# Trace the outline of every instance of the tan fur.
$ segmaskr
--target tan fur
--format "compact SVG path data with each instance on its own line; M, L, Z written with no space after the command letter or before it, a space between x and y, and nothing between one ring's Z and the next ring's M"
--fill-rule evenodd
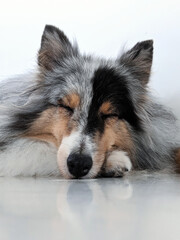
M80 98L79 95L75 94L77 93L72 93L72 94L65 96L60 102L69 107L73 109L79 106L80 102Z
M35 121L32 125L29 130L23 137L27 137L43 141L52 143L56 146L59 147L61 143L63 137L69 135L72 130L76 127L74 122L70 122L70 116L65 109L52 107L53 108L48 109L41 113L40 117L37 119Z
M178 148L175 152L175 159L177 167L177 172L180 173L180 148Z
M63 107L52 107L41 113L41 115L34 122L27 132L24 137L32 138L38 140L48 142L54 144L58 149L61 144L63 137L70 135L71 132L77 128L77 123L71 119L71 114ZM96 153L94 157L94 171L99 172L106 158L112 151L117 150L121 150L127 152L128 156L133 160L133 152L134 148L130 133L127 126L125 122L114 117L112 118L106 119L104 132L101 136L100 132L96 134L95 139L97 149ZM72 108L78 107L80 100L79 96L75 94L70 95L61 100L63 104ZM105 114L109 114L112 109L111 103L107 102L102 105L99 112Z
M28 132L23 136L47 142L52 143L56 146L59 147L61 143L63 137L69 135L73 129L75 129L76 125L74 121L70 121L70 115L67 111L66 109L59 107L60 108L53 107L48 109L41 113L40 117L34 121ZM79 95L73 93L69 95L64 97L61 101L64 105L69 107L73 109L77 107L80 103L80 99Z
M42 141L43 141L45 142L54 144L57 148L58 147L58 143L57 140L52 134L48 133L43 133L35 135L28 133L28 134L24 136L27 137L37 140Z
M102 161L114 150L121 150L127 152L128 155L131 159L133 162L133 153L134 149L133 142L132 140L126 124L123 120L120 121L116 119L109 119L107 121L103 135L97 134L96 139L96 143L98 147L97 152L95 159L95 162L98 169L102 164Z
M107 101L108 102L104 102L101 106L99 110L100 115L101 114L106 114L104 115L111 114L112 113L114 109L111 103Z

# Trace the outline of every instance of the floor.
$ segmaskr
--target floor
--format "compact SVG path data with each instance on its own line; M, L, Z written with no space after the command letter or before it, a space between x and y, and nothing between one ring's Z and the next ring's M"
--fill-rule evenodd
M134 174L124 178L114 179L72 180L55 179L51 178L47 179L31 178L0 178L0 240L57 240L64 240L68 239L79 240L83 239L94 240L104 240L108 239L113 240L127 240L131 239L136 240L180 240L180 176L160 174Z

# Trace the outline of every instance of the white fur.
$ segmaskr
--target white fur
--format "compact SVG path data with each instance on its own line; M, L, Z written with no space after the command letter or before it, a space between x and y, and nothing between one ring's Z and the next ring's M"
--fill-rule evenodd
M25 139L20 139L8 146L6 150L0 153L0 176L46 176L51 175L56 176L60 176L59 168L63 176L71 178L72 177L69 172L67 168L67 158L73 149L76 149L80 142L81 138L81 135L79 131L72 133L69 137L64 137L57 154L57 149L53 146L47 143L42 142L33 140ZM106 166L109 171L112 170L122 171L126 168L129 172L131 170L132 166L131 162L126 152L122 151L113 151L107 159ZM87 146L90 146L89 142ZM58 158L58 163L56 162Z
M132 167L132 165L131 161L126 152L122 151L115 150L117 151L113 151L107 159L106 166L109 172L110 171L117 171L115 170L124 172L124 169L128 169L126 170L130 171Z
M67 166L67 159L73 148L78 146L79 143L81 138L80 133L81 132L78 131L74 132L66 137L64 137L58 150L57 159L58 165L61 172L65 177L71 178L72 176L69 172Z
M58 150L57 159L58 164L60 171L64 177L72 178L73 177L69 172L67 165L67 159L68 157L72 152L78 150L81 145L83 140L84 147L84 151L89 154L91 154L93 146L88 136L83 136L82 132L79 128L79 130L70 134L69 136L65 137L64 137Z
M45 176L52 175L59 176L60 174L59 169L57 163L57 149L50 144L38 141L34 141L27 139L21 139L8 146L8 148L0 153L0 176L36 176L34 175L41 176Z

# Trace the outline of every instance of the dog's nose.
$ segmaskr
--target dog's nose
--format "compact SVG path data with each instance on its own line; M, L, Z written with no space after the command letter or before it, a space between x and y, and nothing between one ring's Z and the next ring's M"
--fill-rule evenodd
M84 176L88 173L92 166L92 158L88 155L81 154L77 154L73 153L75 154L70 154L67 160L67 164L69 171L74 177L79 178Z

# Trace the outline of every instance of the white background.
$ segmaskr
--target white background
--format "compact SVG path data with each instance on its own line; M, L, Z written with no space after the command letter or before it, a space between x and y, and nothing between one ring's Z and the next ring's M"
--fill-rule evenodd
M41 35L45 24L52 24L57 26L64 31L71 40L77 39L81 52L92 53L107 57L116 57L123 47L128 48L133 46L136 42L148 39L154 39L154 51L153 72L150 85L154 90L155 95L159 97L165 104L171 106L180 120L180 49L180 1L176 0L136 0L132 1L128 0L113 0L109 1L101 0L93 0L89 1L85 0L63 0L48 0L33 0L29 1L21 0L9 0L1 1L0 14L0 79L12 75L26 72L34 67L36 63L36 56L40 43Z

